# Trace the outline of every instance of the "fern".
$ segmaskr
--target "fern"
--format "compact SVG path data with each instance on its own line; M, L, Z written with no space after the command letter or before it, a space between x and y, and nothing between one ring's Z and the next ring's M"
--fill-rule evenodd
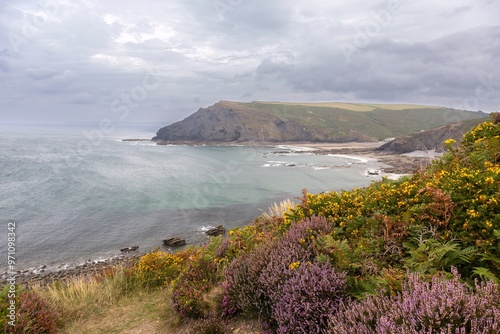
M409 250L410 258L406 259L406 266L411 270L415 270L421 273L434 273L438 269L444 270L453 266L457 266L471 263L477 254L477 249L473 245L462 249L456 241L450 240L444 243L432 238L420 241L417 247ZM406 248L411 245L405 244Z
M474 267L473 273L478 276L483 280L490 280L497 284L498 285L500 285L500 279L495 276L491 271L486 268L482 267L476 267L475 269Z

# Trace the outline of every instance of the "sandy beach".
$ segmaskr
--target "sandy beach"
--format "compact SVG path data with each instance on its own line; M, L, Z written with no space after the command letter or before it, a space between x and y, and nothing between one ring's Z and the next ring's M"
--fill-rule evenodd
M280 143L279 148L287 149L292 149L297 152L313 152L316 154L324 154L347 155L355 157L364 157L375 160L382 164L381 169L384 174L395 174L399 175L410 174L430 164L438 155L431 151L427 152L420 152L417 154L394 154L375 150L386 142L381 141L379 142L358 142L336 143L315 143L305 142L301 143L297 142Z

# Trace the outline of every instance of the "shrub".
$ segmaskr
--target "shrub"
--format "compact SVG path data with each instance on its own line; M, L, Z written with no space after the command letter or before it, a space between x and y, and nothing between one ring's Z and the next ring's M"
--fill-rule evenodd
M225 284L225 293L222 300L222 312L224 317L231 317L241 312L257 315L270 315L270 304L268 296L264 292L259 280L262 271L268 263L271 249L274 248L275 242L271 242L261 246L251 253L244 254L232 261L225 273L227 282Z
M155 251L142 256L137 264L136 273L144 286L155 287L163 285L170 282L177 277L185 264L185 260L180 256L176 254L172 254L161 251Z
M4 329L6 333L12 334L16 333L29 334L48 334L55 333L57 314L43 301L39 295L33 292L25 291L18 295L19 303L16 313L15 326L5 325Z
M218 281L217 272L217 265L210 259L201 257L189 264L188 268L182 272L174 283L172 298L172 304L175 311L183 318L191 318L196 319L201 318L207 315L210 306L203 296L210 291L215 286Z
M459 281L459 276L456 269L452 269L455 278L449 280L434 277L431 282L426 282L417 274L409 274L409 279L401 294L392 297L378 296L371 296L358 303L347 304L335 315L331 319L329 329L331 333L418 333L500 333L500 296L497 285L490 281L479 284L476 282L474 289Z
M292 225L290 229L284 237L277 242L276 246L271 249L269 257L269 261L259 276L259 282L264 290L263 293L269 297L273 303L276 303L281 292L281 288L294 272L293 268L301 264L310 263L315 262L318 254L316 247L316 241L319 237L331 231L331 226L323 217L313 217L302 222Z
M289 230L281 239L268 241L251 253L247 253L233 260L226 271L225 293L222 300L222 312L224 317L231 317L241 312L256 316L270 323L271 327L277 327L273 315L273 310L281 298L282 289L289 279L294 276L301 263L315 263L318 252L315 245L318 237L331 231L331 225L323 218L313 217L300 223L292 225Z
M303 264L298 268L292 272L291 276L280 290L280 294L279 299L274 308L273 317L276 321L278 326L277 333L303 333L307 334L322 333L327 327L329 316L333 315L345 297L346 291L346 282L344 273L339 273L331 267L329 263L323 264Z

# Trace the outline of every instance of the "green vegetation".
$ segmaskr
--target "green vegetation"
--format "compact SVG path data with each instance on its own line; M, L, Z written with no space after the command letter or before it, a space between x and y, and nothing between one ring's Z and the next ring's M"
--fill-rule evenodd
M174 142L277 142L289 141L310 142L335 142L376 141L422 131L457 122L486 117L483 113L432 106L404 105L362 104L327 102L322 103L266 102L255 102L249 103L226 101L221 101L213 105L199 110L183 120L162 128L152 140L165 143Z
M395 137L432 128L450 123L448 119L465 120L485 116L484 114L472 113L468 111L457 110L441 107L413 105L389 105L334 103L278 103L255 102L245 105L249 107L268 112L285 119L303 124L308 127L325 130L333 137L341 137L347 135L346 129L358 132L374 140L381 140L386 138Z
M227 333L230 319L258 319L265 333L397 333L498 333L500 329L500 161L500 115L493 113L493 119L479 125L464 136L459 146L453 138L445 142L447 153L427 168L413 175L396 180L384 179L365 188L317 194L304 193L300 203L282 202L247 226L230 230L227 236L211 238L208 244L173 254L155 252L146 255L130 267L110 271L94 278L40 288L34 290L44 303L34 308L55 319L62 332L74 332L78 323L80 332L92 332L91 320L101 318L100 323L109 333L128 330L118 319L114 327L102 320L108 314L117 315L116 308L126 308L133 301L144 314L144 321L152 321L151 314L161 323L175 324L171 328L164 327L164 333ZM141 318L136 312L133 319Z

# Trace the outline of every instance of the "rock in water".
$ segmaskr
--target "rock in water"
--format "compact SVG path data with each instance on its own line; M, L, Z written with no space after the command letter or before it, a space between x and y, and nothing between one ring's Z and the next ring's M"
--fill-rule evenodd
M224 227L221 225L219 225L206 231L206 234L210 236L215 236L224 235L226 231Z
M178 237L171 237L173 238L168 238L162 241L164 246L178 247L186 245L186 241L185 240Z

